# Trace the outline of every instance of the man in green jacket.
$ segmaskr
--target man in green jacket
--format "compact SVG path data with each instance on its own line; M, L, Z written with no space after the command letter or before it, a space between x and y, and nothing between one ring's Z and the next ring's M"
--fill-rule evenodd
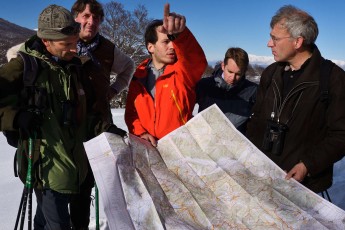
M76 23L70 12L64 8L56 5L50 5L41 12L38 21L38 34L29 39L19 50L25 54L35 57L38 62L39 69L34 86L29 88L23 84L24 63L21 57L14 58L8 63L0 68L0 127L2 131L20 130L20 139L18 143L17 155L20 178L24 181L26 176L26 167L29 139L40 139L36 143L34 156L35 162L33 181L38 204L34 222L34 229L70 229L70 221L68 206L71 198L80 191L80 185L85 182L89 170L88 161L83 146L83 142L104 131L125 135L114 125L103 121L91 108L94 102L92 97L94 89L90 85L88 75L83 74L83 65L76 56L76 47L80 25ZM85 65L92 65L92 61L84 64Z

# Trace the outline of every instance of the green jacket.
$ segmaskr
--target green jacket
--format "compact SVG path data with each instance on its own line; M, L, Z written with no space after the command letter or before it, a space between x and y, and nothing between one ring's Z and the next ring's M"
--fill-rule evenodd
M41 135L39 169L37 174L42 183L43 188L48 188L61 193L75 193L79 191L79 186L85 179L88 172L88 162L86 154L83 147L83 142L93 137L103 131L104 124L92 113L88 111L87 105L92 99L88 98L89 102L87 103L86 93L93 89L85 89L82 83L88 80L82 78L82 65L79 59L75 58L71 62L59 64L51 58L38 37L34 36L25 43L20 50L30 55L37 57L40 61L40 69L35 86L46 89L47 92L46 101L47 108L43 111L43 123L40 128ZM23 80L23 61L20 56L12 60L0 68L0 127L2 131L10 130L14 130L13 121L16 114L20 108L19 106L21 98L20 93L24 89ZM17 152L17 159L19 166L19 174L22 180L25 181L25 165L20 164L26 161L20 157L26 158L28 146L26 140L22 140L19 145ZM64 125L63 120L64 114L63 107L72 107L69 110L73 121L73 125Z

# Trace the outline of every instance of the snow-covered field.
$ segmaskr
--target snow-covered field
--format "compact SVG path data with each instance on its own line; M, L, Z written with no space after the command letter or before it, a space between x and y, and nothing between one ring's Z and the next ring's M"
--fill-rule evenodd
M0 171L1 175L0 186L0 228L5 230L14 228L20 200L23 189L23 185L18 178L14 177L13 160L15 149L7 144L6 140L2 134L0 134L0 149L2 160L0 162ZM333 203L341 208L345 210L345 195L344 191L345 187L345 159L337 162L334 168L334 178L333 185L329 191ZM112 109L115 124L122 129L127 130L127 128L123 119L124 109ZM103 210L103 206L100 198L100 219L101 229L107 229L105 221L105 215ZM95 229L95 214L93 206L91 209L92 212L91 217L90 229ZM33 195L33 215L35 212L36 202Z

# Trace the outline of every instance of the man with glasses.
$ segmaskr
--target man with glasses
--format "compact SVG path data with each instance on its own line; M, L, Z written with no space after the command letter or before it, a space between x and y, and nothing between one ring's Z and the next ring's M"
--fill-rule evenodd
M313 17L304 11L289 5L280 8L272 18L270 25L271 29L268 45L271 50L276 62L267 67L262 74L257 95L257 100L254 106L252 116L248 125L247 136L252 142L280 167L287 172L286 179L292 178L298 181L316 193L323 192L332 185L333 164L345 155L345 73L341 68L325 60L321 55L315 43L318 33L318 27ZM322 98L322 87L326 87L326 97ZM324 72L326 65L330 68Z
M65 8L55 5L50 5L39 14L37 35L33 36L21 46L20 51L24 56L36 59L38 71L36 76L30 76L35 79L32 85L25 84L23 80L33 80L23 78L26 68L24 60L20 56L13 58L6 64L0 68L0 124L1 131L12 131L19 130L20 136L17 151L18 172L21 179L25 183L28 169L28 154L33 152L32 181L37 199L37 207L34 222L34 229L46 229L63 230L71 228L68 208L71 198L79 193L81 184L85 181L88 174L88 161L82 143L104 131L116 132L116 126L107 122L103 122L100 116L95 116L88 105L93 89L84 87L90 85L86 76L80 59L76 57L77 42L79 38L80 24L75 21L71 13ZM34 139L34 145L29 144ZM90 61L87 65L93 65Z

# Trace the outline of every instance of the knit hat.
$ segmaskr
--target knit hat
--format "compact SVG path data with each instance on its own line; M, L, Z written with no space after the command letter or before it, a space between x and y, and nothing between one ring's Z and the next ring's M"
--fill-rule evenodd
M70 11L60 6L56 5L50 5L44 9L41 13L38 20L38 29L37 36L41 38L48 39L57 40L64 39L72 35L78 34L80 30L80 24L75 21Z

